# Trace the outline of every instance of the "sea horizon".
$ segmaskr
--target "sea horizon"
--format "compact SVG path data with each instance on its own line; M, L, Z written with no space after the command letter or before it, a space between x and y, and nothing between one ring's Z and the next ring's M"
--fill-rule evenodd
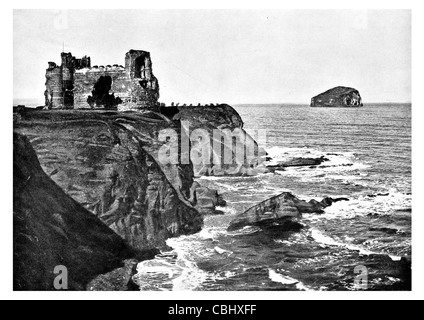
M275 106L279 105L296 106L305 106L310 105L310 103L292 102L280 102L262 103L264 102L258 103L253 102L237 103L229 103L223 102L214 104L228 104L234 106L251 106L253 105L261 107L262 106ZM21 105L25 105L27 107L33 107L44 106L44 102L40 99L36 98L13 98L13 106ZM412 104L412 102L364 102L364 106L369 105L403 105ZM181 106L184 102L180 103ZM207 104L209 103L204 103Z

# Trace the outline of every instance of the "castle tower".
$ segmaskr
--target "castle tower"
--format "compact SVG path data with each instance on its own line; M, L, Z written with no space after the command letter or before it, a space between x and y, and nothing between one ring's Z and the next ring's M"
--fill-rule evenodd
M131 50L125 54L125 71L130 80L132 96L130 100L136 104L135 109L152 108L150 107L155 106L159 98L159 86L157 78L153 75L152 68L152 63L150 53L142 50Z
M76 69L89 68L91 63L90 57L85 56L81 59L77 59L70 53L61 52L61 66L57 66L55 62L49 62L49 66L46 72L45 106L46 106L50 109L54 109L73 108L74 100L74 95L73 91L74 87L74 74Z
M61 68L57 66L55 62L49 62L49 66L46 72L46 83L45 100L45 104L49 109L56 108L63 106L63 94L62 75Z
M125 67L126 71L131 79L140 79L150 81L152 76L151 68L151 64L150 53L145 51L139 50L130 50L125 57Z

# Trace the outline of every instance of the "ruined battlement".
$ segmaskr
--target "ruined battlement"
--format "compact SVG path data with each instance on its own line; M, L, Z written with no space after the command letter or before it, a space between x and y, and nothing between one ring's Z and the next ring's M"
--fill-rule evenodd
M159 98L159 86L157 78L153 74L150 53L142 50L131 50L125 54L125 67L117 64L102 66L91 66L91 58L87 56L77 59L70 53L61 53L61 65L59 66L54 62L48 62L46 73L45 105L50 109L80 109L93 108L120 109L124 110L154 108Z
M121 65L116 65L116 64L112 66L111 65L103 66L94 66L90 68L86 68L80 69L75 71L75 73L84 74L88 72L106 72L121 71L125 71L125 67Z

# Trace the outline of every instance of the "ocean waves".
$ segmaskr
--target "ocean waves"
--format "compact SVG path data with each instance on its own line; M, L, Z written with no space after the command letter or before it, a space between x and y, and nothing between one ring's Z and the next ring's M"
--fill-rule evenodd
M173 250L154 259L140 264L135 278L143 290L362 290L355 282L355 271L358 266L365 266L369 273L368 288L372 290L403 290L408 287L399 271L399 258L411 256L412 210L410 146L410 113L407 105L399 108L380 106L376 109L365 107L353 117L344 110L311 110L305 107L274 106L269 109L252 106L238 109L247 129L258 130L265 126L269 133L268 156L273 159L267 163L273 165L295 158L326 158L320 165L284 168L273 173L249 177L203 177L198 180L201 184L217 189L227 202L227 207L220 209L225 215L205 217L205 228L198 234L169 239L167 243ZM227 227L235 216L261 201L285 191L291 192L303 200L320 199L328 196L349 198L325 209L323 214L304 214L302 219L303 229L298 232L283 232L275 228L248 227L229 233ZM314 116L306 117L307 112L312 112Z

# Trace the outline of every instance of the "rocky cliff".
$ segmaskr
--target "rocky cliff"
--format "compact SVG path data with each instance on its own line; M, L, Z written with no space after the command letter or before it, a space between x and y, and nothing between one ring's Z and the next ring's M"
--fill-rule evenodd
M19 290L52 290L52 265L66 265L72 272L70 288L77 290L122 290L127 288L138 260L152 257L158 249L166 249L166 239L200 231L203 225L203 214L215 214L215 207L225 205L225 201L216 191L203 187L194 181L194 172L207 175L254 174L253 170L265 172L266 168L260 166L262 158L245 156L241 164L235 161L236 153L231 140L215 139L220 149L228 148L233 163L220 165L216 162L192 166L190 154L196 146L196 139L187 142L185 135L195 129L206 129L213 142L215 130L238 130L242 149L249 143L257 149L257 144L243 129L243 122L234 109L226 105L211 107L169 109L162 113L146 110L123 112L109 110L57 110L53 111L22 108L14 113L14 126L19 147L15 153L17 164L14 173L17 177L14 188L15 268L15 287ZM165 153L177 150L175 161L163 162L164 149ZM21 168L28 159L35 173ZM212 159L216 159L215 149L211 149ZM30 153L29 157L25 153L26 148Z
M164 129L172 129L178 133L180 127L178 122L170 120L158 113L148 111L122 113L111 111L29 111L16 117L15 129L28 136L40 160L41 166L66 193L92 212L133 247L142 250L164 247L167 238L200 231L203 223L203 217L188 200L192 194L193 170L191 164L164 164L157 160L160 148L166 144L178 143L178 139L172 142L162 141L158 138L158 133Z
M209 150L209 155L207 161L203 159L197 162L193 159L194 172L196 176L250 175L260 174L268 171L263 164L265 160L265 151L260 149L257 143L243 128L243 122L239 114L230 106L226 104L219 105L197 106L178 106L179 113L173 117L181 120L185 130L191 134L191 149L201 149L200 155L204 151L203 147L206 140L207 144L206 150ZM204 137L200 134L194 134L197 129L201 129L206 130L208 136Z
M95 216L66 194L42 169L36 155L27 138L15 132L14 136L13 159L14 188L13 197L13 216L14 224L13 228L14 264L14 290L54 290L54 280L59 275L54 273L57 266L66 266L68 273L68 288L72 290L84 290L87 283L99 274L108 272L123 265L123 260L133 257L140 259L152 257L154 252L141 252L134 250L120 237L110 229Z
M311 107L363 107L362 99L360 95L358 90L348 87L343 87L339 86L329 90L316 96L312 98L311 103Z

